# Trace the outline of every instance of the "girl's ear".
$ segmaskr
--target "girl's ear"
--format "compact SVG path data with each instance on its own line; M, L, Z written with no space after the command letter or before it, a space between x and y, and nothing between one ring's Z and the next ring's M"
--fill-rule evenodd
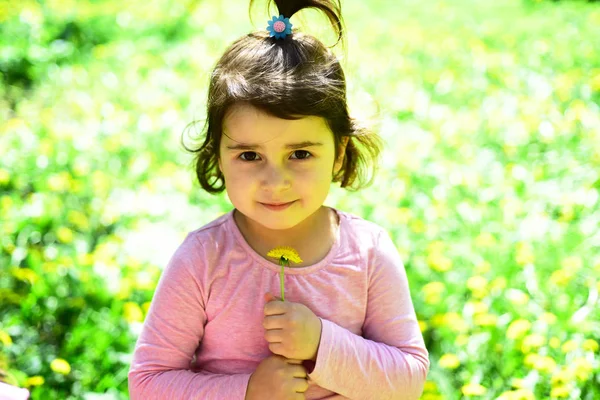
M342 138L342 147L340 152L339 157L334 164L334 173L337 173L341 168L342 167L345 155L345 151L347 146L348 140L349 142L350 137L346 136Z

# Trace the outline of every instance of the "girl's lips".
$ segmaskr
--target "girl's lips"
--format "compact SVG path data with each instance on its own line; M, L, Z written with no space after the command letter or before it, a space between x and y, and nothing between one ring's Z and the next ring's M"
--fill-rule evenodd
M296 201L292 201L292 202L281 204L283 205L272 205L264 203L259 203L261 204L267 208L274 211L278 211L286 209L294 203Z

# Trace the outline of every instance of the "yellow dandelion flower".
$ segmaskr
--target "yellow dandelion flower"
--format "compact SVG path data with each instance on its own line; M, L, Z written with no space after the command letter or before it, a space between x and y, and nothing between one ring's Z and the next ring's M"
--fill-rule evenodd
M452 261L448 258L440 254L436 253L430 253L427 258L427 261L431 268L437 271L441 272L445 272L451 269L452 265Z
M127 302L122 306L124 307L123 312L123 316L125 320L131 323L136 322L143 322L143 313L141 309L137 303L133 302Z
M512 378L511 381L511 386L515 388L523 388L524 386L524 380L520 378Z
M441 394L435 393L423 393L422 397L419 399L424 400L442 400L444 399Z
M71 366L70 365L66 360L59 358L57 358L52 361L50 366L53 371L61 374L65 375L69 374L71 370Z
M533 333L526 336L525 337L521 346L521 350L524 354L529 353L532 349L536 349L542 346L546 343L546 338L542 335L535 333Z
M540 357L537 353L529 353L531 354L527 354L524 359L524 364L528 367L533 367Z
M73 231L68 228L64 227L60 227L57 231L57 236L60 241L67 244L72 242L74 237L73 232Z
M7 347L12 345L13 343L11 338L9 334L6 332L2 330L0 330L0 341L3 345Z
M574 271L570 270L558 269L551 274L550 278L550 282L558 286L566 286L574 276L575 275Z
M551 397L554 398L566 398L570 397L572 389L573 388L569 385L570 386L563 386L553 387L551 390Z
M569 368L565 367L561 367L554 371L550 380L551 382L551 386L554 387L562 386L571 382L574 378L574 371Z
M437 390L437 385L434 381L428 380L427 380L424 385L424 392L436 392Z
M284 266L289 266L290 261L298 264L303 262L299 255L297 251L291 247L287 246L278 246L267 253L268 257L276 258L279 262L281 266L280 278L282 301L285 301L284 286Z
M26 387L35 386L40 386L44 384L45 383L45 379L41 376L33 376L26 379L25 385Z
M430 282L423 286L423 291L425 295L425 302L429 304L438 304L442 298L442 294L445 290L445 285L441 282Z
M485 290L486 286L488 282L486 278L482 276L473 276L467 279L467 287L472 291Z
M576 350L578 346L577 342L574 340L569 340L564 343L563 343L561 347L561 351L565 354L572 352Z
M561 343L559 338L555 337L552 337L549 341L549 343L550 347L555 349L559 348Z
M599 346L598 342L592 339L586 339L583 343L582 348L587 351L595 352L598 351L599 347Z
M36 272L28 268L16 268L16 267L11 269L11 274L17 279L22 281L26 281L33 285L34 284L38 281L40 277L39 276Z
M532 324L528 321L523 319L517 319L510 324L507 330L506 336L510 339L516 339L522 337L530 328Z
M468 329L468 327L461 315L455 312L449 312L444 315L444 324L451 330L455 332L462 332Z
M482 313L484 314L478 314L474 317L474 321L476 325L486 327L492 327L497 326L498 318L496 315L487 313Z
M552 313L548 312L544 312L540 317L539 319L544 322L550 325L552 325L556 323L557 319L556 315Z
M430 253L436 253L438 254L444 251L445 247L444 242L439 240L435 241L433 241L428 244L427 248L427 252Z
M500 396L495 399L497 400L535 400L534 394L529 389L521 388L516 390L503 392Z
M458 357L454 354L445 354L440 358L439 363L439 365L443 368L449 369L453 369L457 368L460 364L460 361Z
M573 361L572 365L572 369L575 375L580 382L584 382L588 380L591 375L593 370L593 366L590 361L582 357L578 357Z
M550 373L554 371L557 365L555 360L552 358L548 356L539 356L538 354L538 357L534 358L533 363L533 368L541 372L545 372Z
M469 383L471 384L464 385L461 389L462 393L467 396L479 396L485 394L487 390L488 389L479 384L473 383Z
M67 220L71 223L83 230L87 230L89 227L89 223L88 219L85 215L85 214L79 211L74 210L70 210L67 215Z
M287 246L281 246L273 249L268 252L266 256L278 259L278 260L283 259L286 261L291 261L295 263L302 263L302 260L299 255L297 251L291 247Z

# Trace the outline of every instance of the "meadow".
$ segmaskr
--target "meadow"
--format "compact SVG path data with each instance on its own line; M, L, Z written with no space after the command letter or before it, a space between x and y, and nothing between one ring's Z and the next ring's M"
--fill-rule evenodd
M351 114L372 124L386 142L381 164L371 187L353 193L333 185L326 204L371 220L389 231L405 264L414 305L432 362L422 400L491 399L600 399L600 195L600 4L580 1L373 0L342 2L348 37L348 54L339 53L347 78ZM132 352L161 271L185 235L233 208L225 193L214 197L201 190L181 141L194 144L201 132L208 79L218 57L233 40L253 30L265 29L270 15L260 1L248 20L248 1L86 0L0 1L0 368L2 381L30 390L32 399L128 399L127 378ZM324 16L310 10L291 23L331 45L335 40Z

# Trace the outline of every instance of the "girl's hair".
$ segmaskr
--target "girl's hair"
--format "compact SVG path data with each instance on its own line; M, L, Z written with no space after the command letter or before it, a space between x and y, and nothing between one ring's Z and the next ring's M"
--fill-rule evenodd
M220 144L224 117L233 104L249 104L269 115L288 120L296 120L306 116L318 116L324 118L334 135L335 161L339 158L342 147L342 137L349 137L341 169L333 177L332 182L341 182L341 187L351 191L357 191L363 187L351 187L357 178L364 179L359 169L373 162L374 174L364 187L372 184L383 144L380 137L349 116L346 98L346 84L343 70L335 55L314 36L300 32L295 29L283 39L270 38L266 28L241 37L231 44L218 61L211 75L208 94L205 142L199 148L187 150L197 154L194 160L197 177L202 188L212 194L221 193L225 188L225 181L218 164ZM304 8L317 8L324 11L335 28L338 36L337 44L341 40L344 47L344 32L340 1L330 0L274 0L279 14L289 18ZM221 186L213 186L220 180Z

